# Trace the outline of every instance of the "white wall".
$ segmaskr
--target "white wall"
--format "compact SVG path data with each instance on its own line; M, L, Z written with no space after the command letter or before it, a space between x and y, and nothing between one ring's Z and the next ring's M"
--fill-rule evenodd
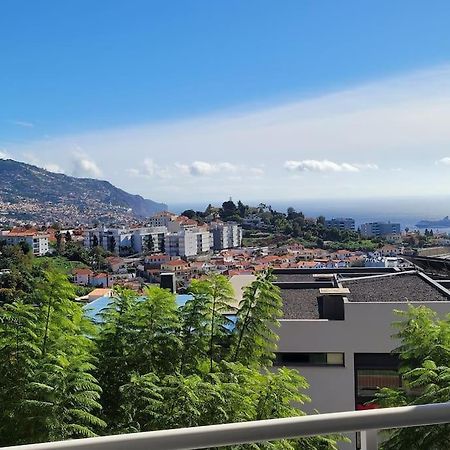
M354 361L354 353L389 353L398 346L399 342L391 337L396 331L392 326L393 321L399 321L400 317L394 314L394 310L407 310L409 304L405 302L392 302L366 303L346 302L344 306L345 312L345 320L341 321L315 320L281 320L281 325L278 331L279 337L278 352L305 352L309 353L318 352L345 352L345 367L325 366L295 366L301 375L305 376L310 386L306 393L311 397L312 402L303 406L304 411L312 413L317 409L320 413L354 410L355 404ZM443 315L450 313L450 302L410 302L414 306L427 306ZM342 448L355 448L344 445Z

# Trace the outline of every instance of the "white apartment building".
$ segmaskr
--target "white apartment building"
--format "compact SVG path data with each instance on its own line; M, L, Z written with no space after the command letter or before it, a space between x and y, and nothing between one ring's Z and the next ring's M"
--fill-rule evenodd
M5 231L1 232L0 236L0 240L5 240L8 245L17 245L23 242L28 244L32 251L33 255L38 256L42 256L46 255L49 251L49 236L45 234L40 234L35 231L31 230L29 231L26 230L22 231Z
M213 247L214 251L219 251L225 249L240 247L242 242L242 229L237 223L233 222L212 222L210 225L210 230L213 237Z
M316 408L320 413L366 409L365 403L372 400L378 387L400 387L401 380L397 370L399 365L398 358L390 353L400 344L391 337L395 332L392 323L399 320L393 310L406 310L409 305L426 306L443 315L450 312L450 291L421 272L415 270L402 272L397 269L376 269L351 268L334 270L282 269L274 270L283 300L284 315L278 332L279 338L276 364L297 369L307 380L311 388L306 392L313 401L303 406L304 410L312 414ZM352 444L343 444L341 448L356 449L354 434Z
M113 253L123 254L132 253L138 253L145 252L150 246L148 240L152 238L153 246L153 251L157 252L162 250L164 246L165 236L167 232L167 227L151 227L131 229L127 228L92 229L85 232L84 241L85 247L92 248L96 244Z
M192 257L210 252L212 241L210 232L204 228L198 228L196 229L182 230L176 233L170 233L166 235L166 242L165 251L170 256Z
M134 231L132 238L132 246L133 250L137 253L154 252L160 252L164 249L165 241L165 237L167 233L167 228L164 226L158 226L160 227L141 228Z

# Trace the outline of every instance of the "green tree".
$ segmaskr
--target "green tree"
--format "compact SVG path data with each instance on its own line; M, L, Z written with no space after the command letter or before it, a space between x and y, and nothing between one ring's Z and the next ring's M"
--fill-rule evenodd
M59 229L55 233L56 245L56 249L58 253L61 253L63 245L62 236L62 235Z
M136 294L125 289L117 289L110 305L102 312L99 326L97 376L102 387L101 402L104 407L104 418L108 423L107 433L143 431L290 416L305 414L298 407L310 399L302 393L307 387L306 380L295 371L284 368L268 371L275 341L264 344L250 334L259 333L265 336L273 337L267 329L277 323L279 312L277 305L277 289L267 285L271 280L268 273L257 279L257 290L242 303L235 328L227 316L234 311L231 306L232 290L227 278L217 275L193 282L191 288L192 299L179 309L176 305L174 294L156 287L146 289L144 297L138 298ZM297 449L335 449L338 437L320 437L298 440L288 440L274 443L232 447L236 449ZM239 338L238 362L233 361ZM248 320L247 311L256 319Z
M1 370L0 395L6 400L1 402L5 419L0 429L0 441L9 445L56 440L80 437L94 436L105 424L97 415L101 407L99 401L100 387L93 375L93 356L94 344L90 336L95 335L95 330L84 316L81 306L73 301L74 289L63 274L46 271L43 276L35 281L34 291L29 304L14 302L0 309L0 349Z
M230 319L226 317L225 313L232 314L233 308L231 305L234 295L233 289L230 283L226 277L221 275L213 275L208 278L203 280L193 280L190 289L191 294L200 301L204 302L207 309L205 318L208 324L208 330L209 338L208 351L210 366L210 371L212 371L214 361L220 358L220 351L222 342L229 334Z
M425 307L409 307L408 311L396 311L402 320L394 324L398 329L397 337L402 342L395 351L399 356L401 363L400 371L403 383L403 387L399 389L381 388L374 401L385 407L414 405L446 402L450 401L450 316L440 321L435 312ZM450 436L450 424L421 427L403 428L390 431L382 446L383 450L419 450L423 449L438 450L447 449Z
M0 402L2 406L0 410L0 445L4 446L22 443L26 440L28 424L23 414L28 394L31 390L35 372L41 352L39 346L37 309L31 305L27 305L19 301L4 305L0 310Z
M238 215L238 211L237 207L234 202L230 199L229 201L223 202L222 207L220 211L220 216L225 219L235 215Z
M238 361L247 366L270 366L274 357L274 353L278 337L273 330L279 324L278 319L282 317L282 300L280 294L280 289L271 282L275 279L269 270L257 275L257 279L244 289L244 293L236 314L237 318L235 332L235 343L233 347L234 356L233 354L234 361Z

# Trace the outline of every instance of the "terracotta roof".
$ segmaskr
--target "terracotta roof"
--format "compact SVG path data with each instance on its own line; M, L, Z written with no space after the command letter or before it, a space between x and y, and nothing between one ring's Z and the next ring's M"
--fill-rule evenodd
M179 259L176 260L174 260L164 263L165 266L177 266L181 265L185 266L189 264L183 260Z
M76 275L92 275L93 273L93 271L87 268L79 268L77 269L76 269L72 272Z
M100 278L104 278L108 276L107 273L99 273L95 275L94 278L98 279Z

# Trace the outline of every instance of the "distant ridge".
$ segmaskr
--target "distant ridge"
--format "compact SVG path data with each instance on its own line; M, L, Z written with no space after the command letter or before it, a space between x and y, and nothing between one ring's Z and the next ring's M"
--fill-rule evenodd
M87 178L79 178L58 173L54 173L38 167L9 159L0 159L0 219L8 218L12 219L41 221L59 221L66 223L108 222L143 218L167 209L167 205L146 199L139 195L132 195L106 181Z

